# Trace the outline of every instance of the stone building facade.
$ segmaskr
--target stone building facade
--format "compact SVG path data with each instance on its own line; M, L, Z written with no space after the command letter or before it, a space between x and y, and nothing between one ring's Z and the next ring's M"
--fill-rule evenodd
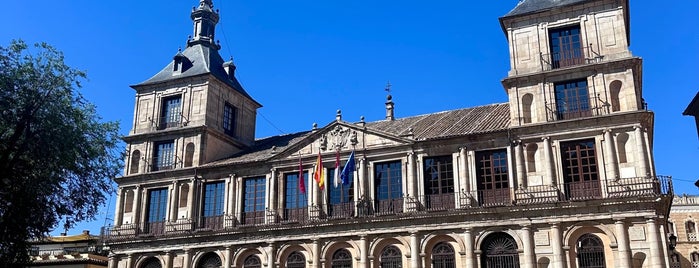
M699 196L692 196L683 195L675 197L670 211L667 225L668 233L677 236L676 248L669 252L669 258L671 267L699 267L699 239L697 234L699 230L697 226L699 222Z
M185 50L178 52L164 69L145 82L132 86L137 93L133 127L126 139L128 154L124 175L116 179L119 186L114 225L105 234L111 251L109 268L274 267L608 267L667 267L666 217L673 197L670 178L656 175L653 162L653 112L646 110L642 96L641 59L629 53L629 1L607 0L524 0L499 20L509 43L510 71L502 83L509 98L507 102L396 119L392 98L387 96L385 120L347 122L339 110L334 121L307 131L255 140L255 113L260 106L235 78L235 63L222 60L213 36L219 17L210 0L201 0L192 13L194 33ZM316 181L325 177L324 188Z

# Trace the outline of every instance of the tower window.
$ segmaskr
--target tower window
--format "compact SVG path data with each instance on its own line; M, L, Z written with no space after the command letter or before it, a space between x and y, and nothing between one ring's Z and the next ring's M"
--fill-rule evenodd
M584 55L581 43L580 26L573 26L564 28L552 29L549 31L551 58L551 65L552 69L562 68L570 66L579 65L584 63Z
M152 169L153 171L173 169L175 167L174 142L173 140L167 141L157 142L154 147L154 156Z
M581 80L576 80L557 83L554 84L556 108L556 117L558 120L579 118L591 116L590 100L588 95L587 80L585 79L579 79Z
M161 116L160 120L159 129L164 129L179 126L182 117L181 110L181 97L182 96L178 95L165 98L164 97L162 101Z
M235 128L236 108L229 103L225 103L224 107L223 116L223 128L225 133L231 136L235 136Z

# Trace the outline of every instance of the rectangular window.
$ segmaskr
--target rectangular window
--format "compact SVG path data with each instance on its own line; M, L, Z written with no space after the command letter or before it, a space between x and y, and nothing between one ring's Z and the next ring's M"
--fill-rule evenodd
M511 204L511 199L509 187L507 150L503 149L476 152L477 185L479 204L482 206L498 206Z
M224 214L224 199L225 185L223 181L218 182L208 183L207 182L204 186L203 221L202 222L204 228L215 229L221 229L223 221L222 215Z
M299 173L289 173L284 175L285 181L285 186L284 209L284 213L283 217L285 221L298 222L302 222L307 219L308 209L307 193L301 193L299 186ZM308 174L304 172L304 178L308 178Z
M574 141L561 143L561 155L563 167L564 185L564 190L568 199L572 200L589 199L601 196L601 186L599 181L597 164L596 159L595 142L593 138L588 140Z
M153 234L162 234L164 230L164 223L166 219L167 204L168 196L168 188L161 188L159 189L153 189L148 191L147 217L146 221L145 232Z
M564 28L550 29L549 33L551 56L551 67L554 69L577 65L583 64L585 56L583 50L579 26L573 26Z
M265 211L266 181L266 177L256 177L254 178L249 178L244 180L244 195L243 206L244 210L241 223L244 224L256 225L264 223Z
M225 133L231 136L235 136L235 128L236 108L229 103L225 103L224 107L223 116L223 124L223 128Z
M558 120L579 118L591 116L590 101L587 85L587 80L585 79L555 83L554 86L556 102L556 116Z
M334 218L351 218L354 214L354 184L344 185L341 182L336 188L334 185L335 177L334 179L335 168L328 168L328 174L334 177L331 179L332 183L328 185L328 216ZM353 181L353 172L350 172L349 181Z
M156 142L154 148L155 146L154 155L153 166L152 170L154 171L174 169L175 167L174 142L171 139L170 141L166 141Z
M176 127L180 125L181 117L182 119L181 108L181 96L177 95L179 96L174 96L163 98L162 101L161 115L159 129L164 129L172 127Z
M438 157L424 158L424 185L425 189L424 204L428 210L438 210L451 209L455 207L454 185L453 166L452 162L453 160L451 156L442 156Z
M375 171L374 175L375 181L375 212L378 214L386 214L403 213L403 200L402 177L402 166L400 161L393 161L391 162L377 163L375 166Z

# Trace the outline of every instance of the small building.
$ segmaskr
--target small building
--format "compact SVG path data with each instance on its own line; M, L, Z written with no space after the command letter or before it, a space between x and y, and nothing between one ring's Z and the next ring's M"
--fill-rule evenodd
M100 237L92 235L87 230L82 233L77 235L69 235L51 236L31 243L32 247L30 251L31 261L29 267L58 268L96 268L107 267L108 261L107 252L102 250L100 242Z
M668 220L668 233L675 236L677 240L675 248L670 253L670 263L676 265L670 267L699 267L699 211L699 196L680 195L674 197Z
M685 110L684 109L683 115L688 116L693 116L695 120L695 124L697 129L697 133L699 137L699 92L698 92L689 104ZM699 181L697 181L698 183L699 184ZM698 188L699 186L699 185L697 185Z

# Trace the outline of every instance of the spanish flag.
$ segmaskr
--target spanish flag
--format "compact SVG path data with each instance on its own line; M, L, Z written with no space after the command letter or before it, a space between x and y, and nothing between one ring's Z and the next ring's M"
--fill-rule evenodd
M317 182L320 189L322 190L324 187L324 182L325 182L323 169L321 155L319 150L318 156L314 178Z

